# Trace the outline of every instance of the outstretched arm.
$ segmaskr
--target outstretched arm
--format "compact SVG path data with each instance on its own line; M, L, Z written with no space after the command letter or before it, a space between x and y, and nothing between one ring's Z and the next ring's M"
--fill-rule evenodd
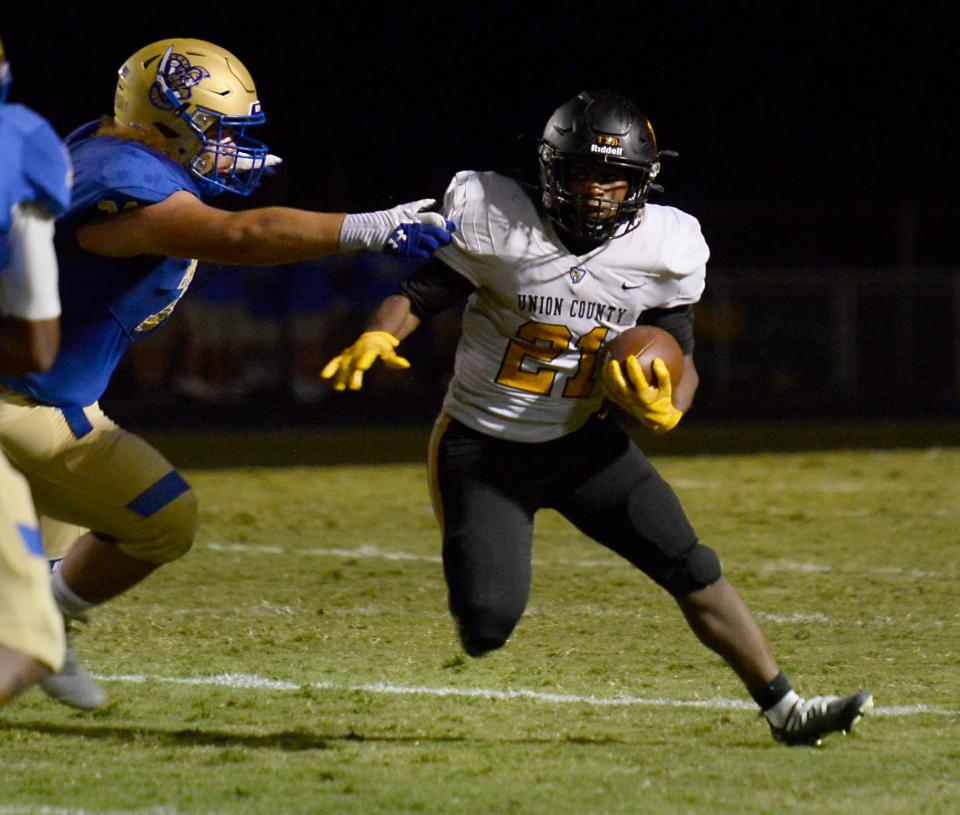
M367 328L357 341L325 366L321 376L332 380L336 390L359 390L362 386L363 375L378 358L393 368L408 368L410 362L395 354L396 347L420 325L421 320L438 313L467 296L474 289L472 284L435 258L401 284L401 293L387 298L382 302L368 324Z
M160 202L131 210L79 228L76 233L78 243L84 251L108 257L127 257L149 255L190 258L224 264L277 265L302 261L342 251L370 250L415 257L428 257L438 246L449 244L452 227L440 214L421 211L433 201L426 199L379 212L354 214L324 213L285 207L266 207L236 212L226 211L209 206L189 192L181 190Z

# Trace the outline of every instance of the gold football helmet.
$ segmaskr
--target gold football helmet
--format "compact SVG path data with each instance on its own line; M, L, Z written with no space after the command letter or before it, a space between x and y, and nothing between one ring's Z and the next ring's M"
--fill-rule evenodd
M162 136L169 154L185 166L198 181L204 193L212 195L225 190L244 195L253 191L261 177L268 153L267 145L248 136L246 130L265 121L251 75L236 57L221 47L198 39L176 38L157 41L138 50L120 68L114 103L114 117L118 124L143 129Z

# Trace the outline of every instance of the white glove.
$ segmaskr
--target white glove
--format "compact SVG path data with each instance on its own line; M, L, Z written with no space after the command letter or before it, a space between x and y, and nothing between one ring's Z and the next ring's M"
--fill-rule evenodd
M339 241L341 252L365 251L382 251L396 229L402 224L422 224L449 232L452 228L440 213L421 211L436 204L435 199L422 199L417 201L399 205L388 210L363 213L347 214L341 228Z

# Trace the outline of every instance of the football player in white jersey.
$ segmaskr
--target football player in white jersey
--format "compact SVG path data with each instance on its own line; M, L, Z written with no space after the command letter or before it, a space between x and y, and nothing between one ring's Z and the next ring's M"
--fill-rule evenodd
M540 186L533 194L514 180L492 172L458 172L446 191L444 215L459 225L452 243L382 303L364 334L323 370L337 390L361 388L363 373L378 359L395 369L409 366L394 350L424 319L467 297L453 377L431 439L430 478L435 509L443 536L443 559L450 604L466 653L477 657L503 646L524 611L530 589L532 524L537 509L551 506L593 539L621 555L671 593L698 639L725 659L765 713L775 739L790 744L815 744L829 732L848 731L873 700L864 690L846 697L800 697L780 670L752 613L722 574L717 554L699 542L673 491L622 429L603 413L604 395L655 433L671 431L691 405L699 381L693 359L692 307L703 291L709 251L696 219L678 209L646 203L661 165L652 125L633 103L614 92L581 93L554 111L539 146ZM602 363L604 349L621 331L638 324L654 324L671 332L685 353L684 376L673 386L662 360L655 361L656 383L647 383L636 360Z

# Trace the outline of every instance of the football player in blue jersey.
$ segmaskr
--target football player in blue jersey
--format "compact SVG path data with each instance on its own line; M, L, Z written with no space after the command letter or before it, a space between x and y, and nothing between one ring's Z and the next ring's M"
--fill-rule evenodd
M24 106L5 104L12 75L0 41L0 375L17 375L49 369L58 350L60 302L57 287L57 263L53 244L54 217L67 209L72 175L67 152L47 121ZM47 679L51 670L59 671L65 660L64 624L50 593L47 565L35 512L25 479L10 466L0 452L0 705L33 683ZM62 700L82 707L95 700L100 688L73 658L78 674L73 689L86 694Z
M3 378L0 396L0 447L28 480L40 515L54 519L47 545L51 557L70 547L52 580L53 595L64 616L75 617L130 588L163 564L181 557L192 545L197 524L197 502L188 484L163 456L143 440L115 425L97 405L128 345L163 322L189 287L198 259L222 264L275 265L307 260L331 253L370 250L423 258L450 241L451 224L438 214L424 211L431 201L419 201L372 213L334 214L279 207L226 212L206 204L202 197L227 192L245 195L253 191L266 167L276 161L251 132L265 120L251 75L239 60L223 48L194 38L157 41L137 51L120 67L113 116L80 128L67 139L76 174L72 203L58 225L62 343L57 361L45 373ZM70 541L77 526L89 531Z

